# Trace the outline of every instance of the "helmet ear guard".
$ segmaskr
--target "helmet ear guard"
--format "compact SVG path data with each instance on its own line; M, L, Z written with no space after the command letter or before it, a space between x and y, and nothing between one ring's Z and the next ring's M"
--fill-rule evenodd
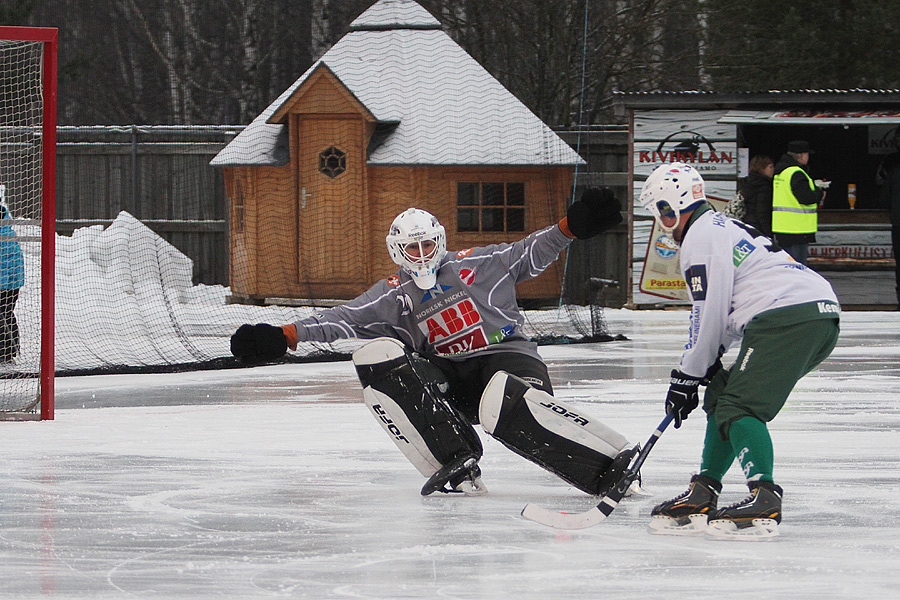
M424 290L431 289L436 283L437 271L446 253L446 233L444 228L435 217L426 211L411 207L396 217L392 223L386 241L388 251L393 261L411 276L418 287Z

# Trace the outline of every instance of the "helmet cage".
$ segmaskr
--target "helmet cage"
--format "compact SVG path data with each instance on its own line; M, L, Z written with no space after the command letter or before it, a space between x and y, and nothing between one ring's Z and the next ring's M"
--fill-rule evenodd
M424 290L431 289L436 283L437 271L446 253L446 234L444 228L432 214L419 209L409 209L396 217L391 226L386 240L388 251L393 261L411 276L418 287Z

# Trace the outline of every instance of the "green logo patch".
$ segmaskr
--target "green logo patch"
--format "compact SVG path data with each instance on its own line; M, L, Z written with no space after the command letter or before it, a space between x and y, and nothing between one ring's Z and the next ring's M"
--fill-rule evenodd
M752 252L756 248L748 241L743 239L733 247L733 261L735 267L739 266Z

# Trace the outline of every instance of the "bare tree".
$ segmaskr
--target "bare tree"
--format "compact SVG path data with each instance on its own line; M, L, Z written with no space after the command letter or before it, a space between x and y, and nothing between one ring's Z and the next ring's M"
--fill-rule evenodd
M486 2L475 0L422 0L422 4L443 22L446 30L490 72L546 122L559 126L598 122L609 117L611 91L616 89L647 90L697 85L698 31L691 8L696 0L501 0Z
M708 68L712 85L721 90L808 89L897 88L900 84L900 47L896 42L900 33L900 4L894 0L869 0L862 2L847 0L803 0L785 4L776 0L705 0L701 6L707 22Z
M247 123L311 64L311 0L76 0L55 0L37 4L27 19L28 24L61 25L60 46L60 122L68 124L186 124Z
M900 32L900 4L895 0L798 0L787 4L772 0L419 0L443 25L446 32L547 123L556 126L611 122L610 99L613 91L709 89L716 91L813 88L900 87L900 49L895 42ZM373 4L372 0L15 0L0 9L11 24L60 26L60 122L64 124L243 124L252 119L348 30L349 23Z

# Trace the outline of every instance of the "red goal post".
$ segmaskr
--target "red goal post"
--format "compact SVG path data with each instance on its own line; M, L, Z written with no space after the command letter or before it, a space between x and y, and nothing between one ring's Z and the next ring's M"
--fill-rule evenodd
M0 26L0 196L0 330L0 420L50 420L54 418L54 359L56 180L57 75L58 28Z

